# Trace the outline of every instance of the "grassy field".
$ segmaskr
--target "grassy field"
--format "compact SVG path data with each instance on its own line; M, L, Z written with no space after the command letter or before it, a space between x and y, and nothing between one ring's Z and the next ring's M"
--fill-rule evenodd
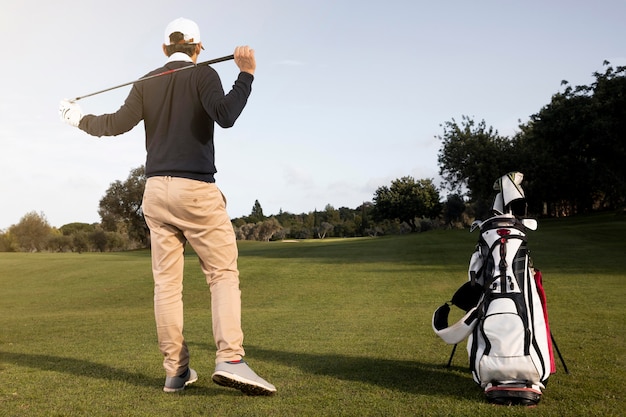
M535 265L543 271L552 330L571 373L565 374L560 362L537 408L499 407L487 404L479 387L471 379L464 345L458 349L451 368L444 367L452 349L432 333L431 314L466 280L467 263L478 235L462 231L434 231L406 236L294 242L240 242L240 261L246 358L256 371L278 387L274 397L247 397L211 383L214 349L211 333L208 290L194 255L188 254L185 275L186 336L191 350L192 364L201 377L194 386L180 394L163 394L164 375L156 342L152 308L152 285L149 251L95 254L0 253L0 416L459 416L623 416L626 388L626 218L612 215L593 216L540 222L539 229L528 237Z

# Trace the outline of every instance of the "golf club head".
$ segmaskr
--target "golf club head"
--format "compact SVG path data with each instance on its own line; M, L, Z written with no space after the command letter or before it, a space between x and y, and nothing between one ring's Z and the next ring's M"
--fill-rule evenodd
M533 231L537 230L538 224L536 219L535 219L526 218L521 220L522 224L528 229Z
M470 233L477 229L477 228L481 228L480 227L483 222L480 220L475 220L471 225L470 229Z

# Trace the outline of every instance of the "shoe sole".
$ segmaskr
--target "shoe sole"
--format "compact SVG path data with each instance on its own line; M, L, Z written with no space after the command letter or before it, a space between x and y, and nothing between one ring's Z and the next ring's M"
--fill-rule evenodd
M183 387L179 388L174 388L164 387L163 390L164 392L169 393L174 393L183 391L187 386L191 384L196 382L198 380L197 376L196 378L192 379L189 380L184 383Z
M242 380L235 379L231 376L218 372L212 375L212 379L217 385L236 389L249 396L270 396L276 392L267 388L256 384L250 381L241 379Z

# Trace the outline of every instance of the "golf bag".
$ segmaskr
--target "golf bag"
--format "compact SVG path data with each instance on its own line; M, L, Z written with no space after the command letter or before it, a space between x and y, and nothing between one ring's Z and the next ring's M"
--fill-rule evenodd
M471 230L479 229L480 233L475 252L471 256L468 271L468 280L454 295L450 302L466 312L465 316L454 325L448 327L449 302L435 311L432 322L433 329L447 344L457 344L466 338L471 372L474 380L483 388L488 401L497 404L511 404L534 405L539 402L549 376L555 369L545 298L541 280L541 272L533 267L527 246L526 232L537 229L537 220L518 217L521 213L525 216L526 207L523 190L520 186L523 177L521 173L513 172L498 179L493 186L498 192L493 205L494 216L483 222L475 221Z

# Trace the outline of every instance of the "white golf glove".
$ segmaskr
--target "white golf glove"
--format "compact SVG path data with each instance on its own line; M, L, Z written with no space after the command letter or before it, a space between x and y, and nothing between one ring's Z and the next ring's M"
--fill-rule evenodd
M80 106L75 102L65 99L60 102L59 109L59 114L62 121L77 128L83 116Z

